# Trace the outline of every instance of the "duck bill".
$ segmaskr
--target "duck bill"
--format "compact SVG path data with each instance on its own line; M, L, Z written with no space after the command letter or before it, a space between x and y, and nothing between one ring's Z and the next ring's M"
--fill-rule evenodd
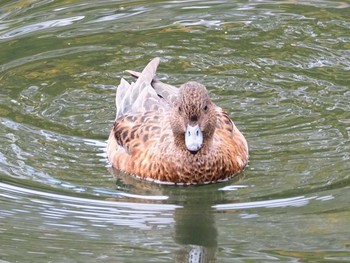
M203 142L203 134L198 124L194 126L188 125L186 130L185 137L185 143L187 148L191 153L195 153L199 151L199 150L202 146Z

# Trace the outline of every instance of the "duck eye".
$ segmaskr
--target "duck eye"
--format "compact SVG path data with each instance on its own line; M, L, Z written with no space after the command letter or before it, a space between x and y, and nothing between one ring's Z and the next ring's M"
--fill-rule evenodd
M182 109L179 105L178 110L180 112L182 112Z
M208 109L208 106L206 104L203 109L206 113Z

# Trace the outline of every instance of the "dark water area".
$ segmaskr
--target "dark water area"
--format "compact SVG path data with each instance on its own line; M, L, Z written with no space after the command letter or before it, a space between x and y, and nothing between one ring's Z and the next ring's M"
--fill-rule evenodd
M350 262L350 140L350 36L350 3L346 1L304 1L300 0L266 1L27 1L1 1L0 9L0 262L269 262L274 261L297 262ZM128 78L125 69L141 70L152 57L162 57L157 77L167 83L178 86L192 79L206 85L214 102L224 108L247 139L250 149L250 162L243 174L223 183L194 187L176 187L143 182L113 170L107 162L105 152L106 142L115 114L115 91L121 77Z

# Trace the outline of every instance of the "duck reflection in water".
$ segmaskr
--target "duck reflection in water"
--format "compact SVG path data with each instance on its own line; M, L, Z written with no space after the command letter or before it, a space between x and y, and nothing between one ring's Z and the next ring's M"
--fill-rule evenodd
M154 195L162 195L168 197L166 203L180 206L174 211L174 231L173 235L174 241L182 247L174 252L174 262L197 262L199 263L216 262L216 255L218 243L218 234L216 226L215 217L216 212L212 207L213 205L227 202L224 191L218 190L227 184L232 184L232 180L240 180L243 175L237 177L226 183L214 184L202 186L187 186L179 187L147 183L134 177L129 176L110 167L110 171L117 180L117 184L123 188L127 188L129 192L147 196ZM141 202L156 202L158 201L142 200Z
M220 191L217 191L217 187L209 187L209 189L203 189L209 186L204 187L187 187L180 189L169 189L172 193L176 198L183 197L183 199L180 203L183 207L176 210L175 213L175 227L174 238L176 243L182 245L182 249L181 249L175 253L175 262L189 262L193 263L216 262L215 257L217 246L217 231L215 221L214 212L211 206L213 205L220 195Z

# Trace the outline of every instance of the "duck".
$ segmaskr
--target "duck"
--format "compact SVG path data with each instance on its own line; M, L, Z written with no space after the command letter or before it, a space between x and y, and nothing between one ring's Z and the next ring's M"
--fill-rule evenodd
M160 58L156 57L149 62L142 72L127 70L136 80L130 83L122 77L116 92L116 117L107 142L107 158L114 169L139 178L158 183L181 185L214 183L227 180L243 171L248 162L248 145L244 136L237 128L227 113L210 99L207 88L203 85L194 81L189 81L183 84L178 88L155 79L157 68L160 62Z

